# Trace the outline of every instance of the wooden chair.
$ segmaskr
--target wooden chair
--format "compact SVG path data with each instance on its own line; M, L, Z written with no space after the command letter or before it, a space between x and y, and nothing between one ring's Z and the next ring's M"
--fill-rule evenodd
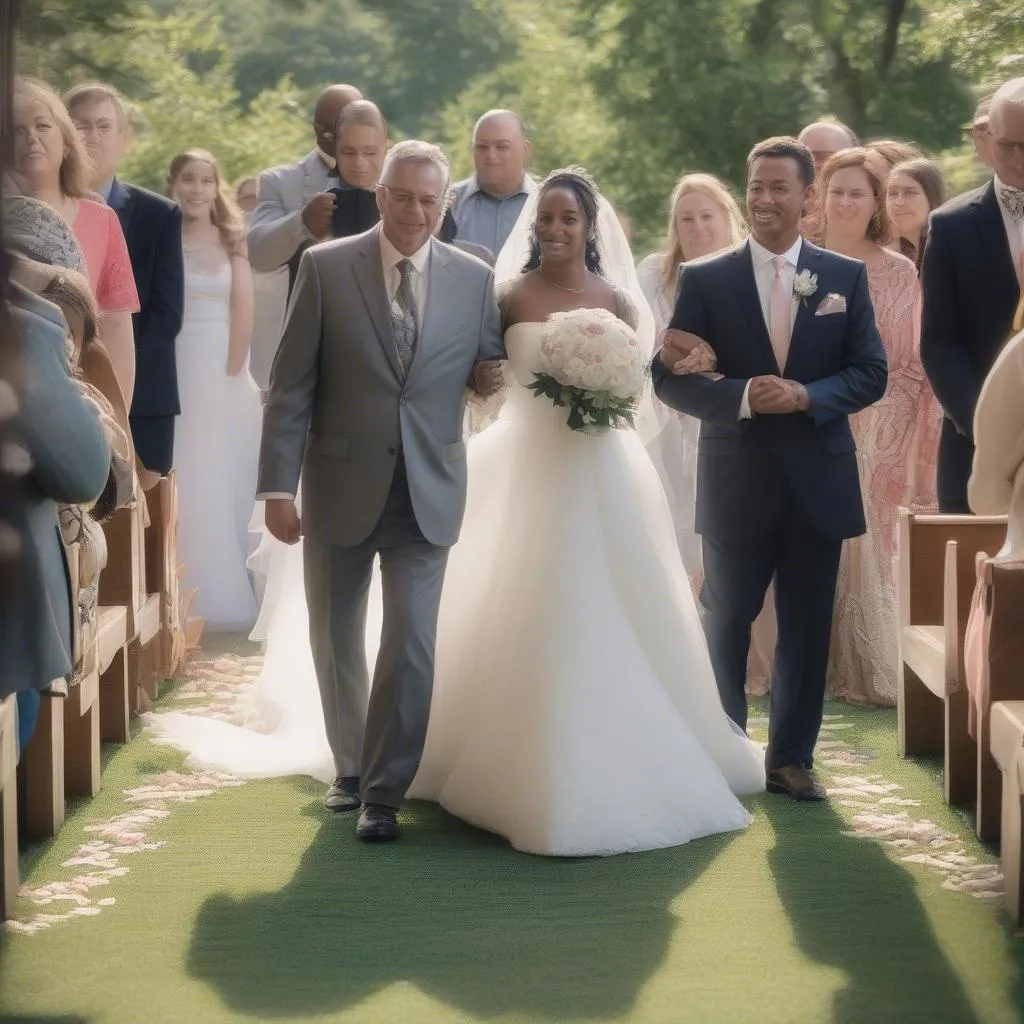
M975 797L977 771L976 745L968 732L968 696L962 683L963 673L962 644L975 581L974 562L976 552L996 553L1005 541L1006 516L991 517L917 514L901 508L899 518L897 594L898 604L898 713L900 746L903 756L944 756L944 797L949 804L969 804Z
M12 915L19 883L17 808L17 728L16 699L13 694L0 701L0 921Z
M99 675L100 703L100 727L101 739L105 741L124 743L130 738L129 720L132 707L132 699L128 675L128 617L125 606L109 607L100 606L97 610L98 630L96 645L96 656Z
M1024 701L992 703L990 711L991 752L1002 774L1001 825L1001 858L1006 908L1017 925L1024 924L1024 892L1022 888L1022 870L1024 863L1021 832L1024 803Z
M986 657L989 680L989 705L980 709L978 717L976 829L980 838L997 839L1000 833L1002 810L1002 774L991 750L989 706L997 702L1024 701L1024 564L1000 564L988 559L983 564L988 642Z

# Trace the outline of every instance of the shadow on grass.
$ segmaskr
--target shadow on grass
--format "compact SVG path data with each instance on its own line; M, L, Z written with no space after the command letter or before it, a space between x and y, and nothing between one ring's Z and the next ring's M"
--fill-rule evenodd
M977 1019L963 986L933 931L909 870L894 862L876 841L844 835L850 826L829 804L803 805L780 799L767 802L767 816L776 834L775 846L768 854L777 889L801 950L808 959L840 969L847 976L847 986L835 995L834 1022L899 1021L903 1024L945 1021L967 1024ZM817 832L814 842L808 842L808 816Z
M218 894L204 903L195 925L188 963L189 974L209 984L233 1010L266 1018L329 1014L352 1008L395 982L407 982L436 999L481 1019L516 1013L558 1021L619 1016L629 1011L643 987L662 962L676 923L669 905L725 849L729 836L716 836L670 850L611 858L573 859L542 858L516 853L501 839L460 824L433 805L413 803L403 815L404 837L394 846L367 846L354 839L354 821L326 820L307 849L291 881L282 890L239 900Z

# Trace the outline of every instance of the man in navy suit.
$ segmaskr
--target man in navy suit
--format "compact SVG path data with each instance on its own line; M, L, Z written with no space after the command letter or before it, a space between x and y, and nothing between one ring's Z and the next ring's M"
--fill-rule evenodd
M172 201L147 190L120 182L116 176L117 165L127 146L129 126L125 105L116 91L109 86L96 84L76 87L63 100L84 142L93 165L92 186L117 214L127 243L141 308L133 317L136 358L136 376L129 420L137 455L146 468L163 476L171 469L173 458L174 420L180 412L175 359L175 340L181 329L184 301L184 280L180 209Z
M922 264L923 314L921 352L923 366L945 414L939 450L937 486L940 511L951 513L970 513L966 492L974 454L973 419L980 388L1000 351L1013 332L1013 321L1024 281L1024 77L1003 84L992 99L984 151L991 159L996 177L981 188L955 198L933 213Z
M818 249L799 235L800 216L812 193L815 170L811 151L790 137L762 141L748 157L747 207L751 226L751 239L730 252L682 267L675 312L653 368L656 393L668 406L701 419L695 525L702 538L705 579L701 595L704 628L724 710L741 728L747 726L745 679L751 627L774 576L779 632L773 674L766 769L768 790L803 800L821 800L826 795L810 774L822 713L834 597L842 540L864 533L865 525L854 442L846 417L883 397L887 380L887 360L877 329L863 263ZM688 346L699 339L714 351L718 373L683 373Z

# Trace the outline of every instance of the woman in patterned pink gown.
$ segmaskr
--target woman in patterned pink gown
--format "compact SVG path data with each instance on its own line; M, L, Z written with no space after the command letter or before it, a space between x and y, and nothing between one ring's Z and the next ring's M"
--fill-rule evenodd
M875 153L859 148L837 152L822 170L820 191L825 248L864 261L877 324L890 363L887 392L879 402L849 418L856 442L867 524L866 534L845 544L840 570L833 623L828 684L829 695L860 703L892 705L896 700L897 622L894 565L897 511L900 506L931 510L936 509L935 472L941 412L925 377L919 354L920 303L916 269L910 260L884 246L893 233L886 208L887 167Z

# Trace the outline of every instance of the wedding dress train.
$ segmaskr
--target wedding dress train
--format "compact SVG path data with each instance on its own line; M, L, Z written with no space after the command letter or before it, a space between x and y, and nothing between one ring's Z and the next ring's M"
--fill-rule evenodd
M409 796L437 801L454 815L507 837L517 849L547 855L601 855L659 848L746 826L751 818L734 794L763 790L762 754L723 713L692 594L679 557L671 516L657 473L638 438L628 430L592 436L568 430L563 411L521 387L531 379L544 324L523 323L510 328L506 336L513 382L501 416L469 446L469 490L462 534L450 557L439 619L435 692L424 756ZM189 749L192 762L250 777L304 773L328 782L333 776L306 631L300 548L268 540L255 561L269 576L260 629L266 632L267 658L253 701L238 716L248 728L179 714L153 716L161 737ZM367 638L367 658L374 659L380 631L379 582L375 576Z

